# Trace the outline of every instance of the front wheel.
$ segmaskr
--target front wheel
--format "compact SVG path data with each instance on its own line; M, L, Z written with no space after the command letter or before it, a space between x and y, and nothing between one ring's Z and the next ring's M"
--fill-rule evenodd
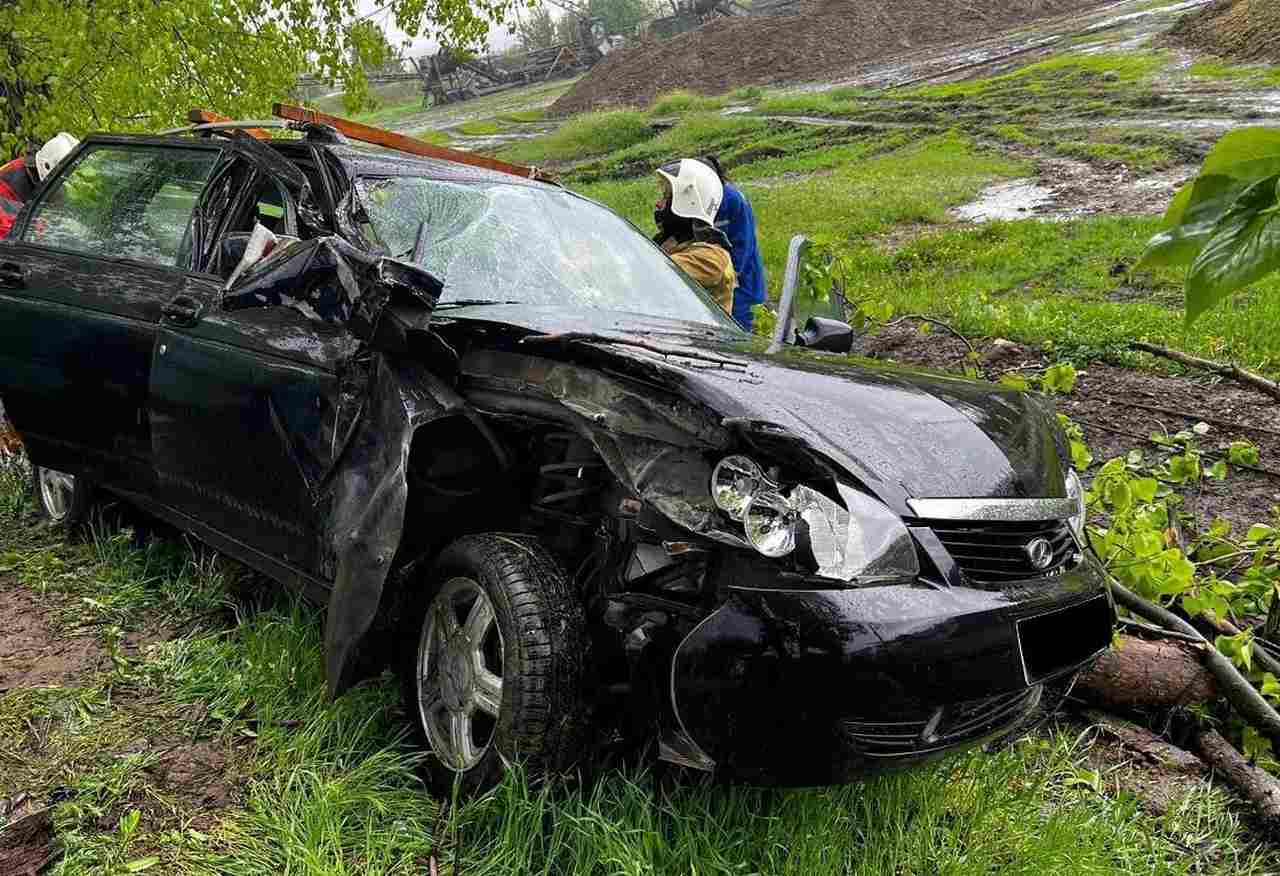
M34 482L37 505L40 512L51 524L64 529L73 529L86 521L92 502L92 487L87 481L74 475L38 466L32 466L32 477Z
M482 792L497 783L503 773L503 759L519 759L532 777L568 768L580 754L583 727L581 689L586 638L583 608L555 561L534 538L486 534L462 537L444 549L403 616L401 678L406 710L419 738L433 753L426 770L434 790L447 795L457 782L464 793Z

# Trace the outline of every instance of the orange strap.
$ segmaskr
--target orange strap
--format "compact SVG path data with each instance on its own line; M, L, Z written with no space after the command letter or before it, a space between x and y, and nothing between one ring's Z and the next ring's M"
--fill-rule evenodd
M234 121L229 118L218 113L193 107L188 114L188 121L192 124L202 124ZM244 132L258 139L268 139L272 136L269 130L259 128L245 128Z

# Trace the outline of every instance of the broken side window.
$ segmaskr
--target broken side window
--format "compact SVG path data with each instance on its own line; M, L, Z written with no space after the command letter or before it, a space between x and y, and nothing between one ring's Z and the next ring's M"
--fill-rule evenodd
M25 242L106 257L127 259L165 266L183 266L189 258L191 218L195 203L218 157L217 151L149 146L102 145L88 148L70 171L63 175L36 206L24 235Z

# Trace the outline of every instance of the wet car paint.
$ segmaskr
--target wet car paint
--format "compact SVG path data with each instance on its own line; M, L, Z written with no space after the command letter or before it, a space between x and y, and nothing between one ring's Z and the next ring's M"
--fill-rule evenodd
M1029 679L1024 671L1016 621L1052 609L1106 598L1102 572L1093 562L1086 562L1021 594L958 588L929 589L907 584L850 590L790 591L733 587L727 600L680 642L672 663L670 679L674 709L681 727L725 776L758 783L803 785L839 783L866 769L891 765L866 753L863 741L848 733L847 722L871 719L888 706L896 713L913 710L922 725L938 707L1031 689L1046 679ZM1077 642L1060 671L1065 673L1106 647L1110 639L1109 623L1072 632ZM923 739L892 759L896 765L925 757L935 748Z
M571 312L514 305L496 305L445 312L446 317L516 325L536 334L595 333L599 338L572 342L596 349L593 362L655 379L707 406L723 419L766 424L801 438L812 450L835 461L898 514L909 515L906 499L931 497L1064 497L1067 449L1059 442L1051 411L1030 396L987 383L850 357L791 350L769 356L763 339L652 319L634 320L620 314ZM647 348L626 342L638 336L646 338ZM543 352L550 346L538 341L529 350Z
M504 305L431 309L442 289L421 272L370 252L354 225L349 194L329 223L339 236L305 241L287 258L224 295L217 277L0 244L0 259L29 263L37 289L0 291L3 394L37 464L80 472L188 528L279 580L302 580L329 602L324 654L331 693L340 694L358 680L357 655L399 583L395 564L421 560L401 553L414 436L445 420L466 420L503 468L507 452L489 429L493 417L541 418L571 429L593 445L625 495L616 512L658 532L686 538L726 570L747 564L755 571L721 587L692 630L682 621L646 659L670 668L670 696L652 706L668 730L680 730L724 776L789 785L841 781L868 764L855 737L842 728L848 704L940 706L960 696L1030 692L1011 631L1016 617L1105 595L1105 582L1086 559L1061 578L991 591L965 587L957 570L899 585L853 589L857 582L816 582L760 559L710 500L707 483L714 460L735 449L774 448L805 460L822 478L851 480L906 518L910 498L1065 496L1066 452L1049 410L1027 395L946 375L794 350L768 356L764 342L731 328L610 312ZM350 172L438 173L453 179L487 178L474 172L336 147L328 152ZM83 412L58 403L71 391L105 416L96 435L82 429ZM165 318L165 304L182 294L200 305L192 325ZM1064 673L1088 659L1093 648L1063 663ZM291 177L286 188L306 198L307 184ZM648 520L628 496L664 519ZM1099 640L1109 638L1110 623L1097 623ZM761 718L760 690L773 698ZM58 337L47 350L30 339ZM88 358L110 365L93 374ZM850 689L838 709L832 693Z

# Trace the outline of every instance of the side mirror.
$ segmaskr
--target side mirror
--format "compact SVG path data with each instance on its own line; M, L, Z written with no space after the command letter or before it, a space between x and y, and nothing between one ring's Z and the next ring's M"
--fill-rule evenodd
M788 342L814 349L836 352L847 353L852 349L853 333L847 322L846 302L838 287L821 300L801 284L803 260L811 243L803 234L791 238L774 335L767 352L777 354Z
M815 316L808 319L803 329L796 331L795 344L810 349L843 354L847 354L852 350L854 339L853 329L847 322Z

